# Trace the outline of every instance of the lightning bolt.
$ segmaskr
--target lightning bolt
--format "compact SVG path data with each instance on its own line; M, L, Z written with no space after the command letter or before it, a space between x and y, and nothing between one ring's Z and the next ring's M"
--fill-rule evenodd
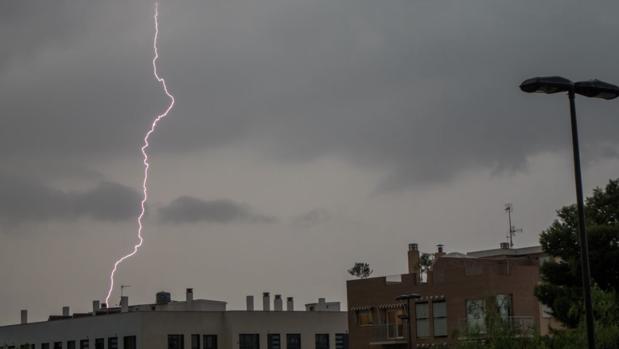
M159 58L158 47L159 25L158 18L159 14L158 9L159 4L156 1L154 9L154 16L155 32L153 42L153 50L154 56L152 61L153 73L155 78L161 85L166 95L170 101L166 109L160 114L156 116L151 125L149 130L145 134L141 151L143 156L144 174L142 185L143 197L140 204L141 211L137 218L138 229L137 233L138 241L134 246L132 251L119 259L115 262L109 278L110 283L108 292L104 302L109 305L109 299L114 288L114 277L119 265L126 260L135 255L143 244L144 240L142 235L143 227L143 220L145 213L145 205L148 199L148 177L150 166L148 152L150 136L154 133L159 122L167 116L175 104L175 98L168 90L165 79L158 74L157 62Z

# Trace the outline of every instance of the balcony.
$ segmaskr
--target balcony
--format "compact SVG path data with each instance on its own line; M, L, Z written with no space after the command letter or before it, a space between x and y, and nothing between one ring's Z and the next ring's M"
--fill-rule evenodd
M407 332L407 328L401 324L380 324L378 325L369 326L371 329L371 336L370 345L381 345L400 344L407 343L407 339L408 337Z
M531 316L511 316L504 320L498 319L499 322L494 323L504 330L507 329L516 335L521 336L531 336L535 333L536 326L535 319ZM460 319L458 322L459 328L463 337L471 336L478 337L483 337L488 332L487 327L487 321L479 320L472 322L467 321L467 319Z

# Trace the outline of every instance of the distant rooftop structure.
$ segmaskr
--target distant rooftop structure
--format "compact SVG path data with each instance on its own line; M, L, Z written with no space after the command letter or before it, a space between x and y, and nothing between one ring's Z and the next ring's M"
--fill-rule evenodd
M482 250L478 251L468 252L466 255L470 257L484 258L491 257L521 256L534 255L540 255L544 253L541 246L534 246L518 248L509 248L509 244L508 246L507 243L502 243L500 248L496 249Z

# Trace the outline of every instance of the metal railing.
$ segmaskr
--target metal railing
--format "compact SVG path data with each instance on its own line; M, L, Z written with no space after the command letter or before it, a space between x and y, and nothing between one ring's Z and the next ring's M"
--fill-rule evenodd
M370 326L371 330L371 340L370 344L392 344L407 343L408 333L406 326L403 324L380 324L376 325Z
M487 319L483 321L477 321L473 323L467 321L467 319L459 319L458 324L458 328L460 329L461 335L466 336L470 335L481 336L486 335L489 330L490 321L493 321L495 325L503 326L503 328L507 328L515 334L525 336L533 335L536 324L534 318L531 316L510 316L506 318L496 318L491 320Z

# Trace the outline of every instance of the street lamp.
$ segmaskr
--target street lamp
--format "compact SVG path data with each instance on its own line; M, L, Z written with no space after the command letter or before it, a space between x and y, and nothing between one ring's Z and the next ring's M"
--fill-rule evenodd
M408 349L412 349L412 327L411 322L412 324L411 317L411 299L417 299L421 297L420 295L415 293L410 293L412 294L404 294L397 297L396 298L397 301L401 301L406 300L407 304L407 315L406 317L402 317L400 318L405 319L407 320L408 328Z
M594 80L578 82L574 83L567 79L556 76L549 77L537 77L525 80L520 86L521 90L528 93L542 93L551 94L563 92L567 92L569 98L571 121L575 179L577 200L578 222L578 231L580 250L580 258L586 315L587 333L588 345L589 349L595 349L594 324L591 296L590 273L588 250L588 242L586 238L582 183L577 124L575 105L575 93L588 97L600 98L608 100L613 99L619 96L619 87L599 80Z

